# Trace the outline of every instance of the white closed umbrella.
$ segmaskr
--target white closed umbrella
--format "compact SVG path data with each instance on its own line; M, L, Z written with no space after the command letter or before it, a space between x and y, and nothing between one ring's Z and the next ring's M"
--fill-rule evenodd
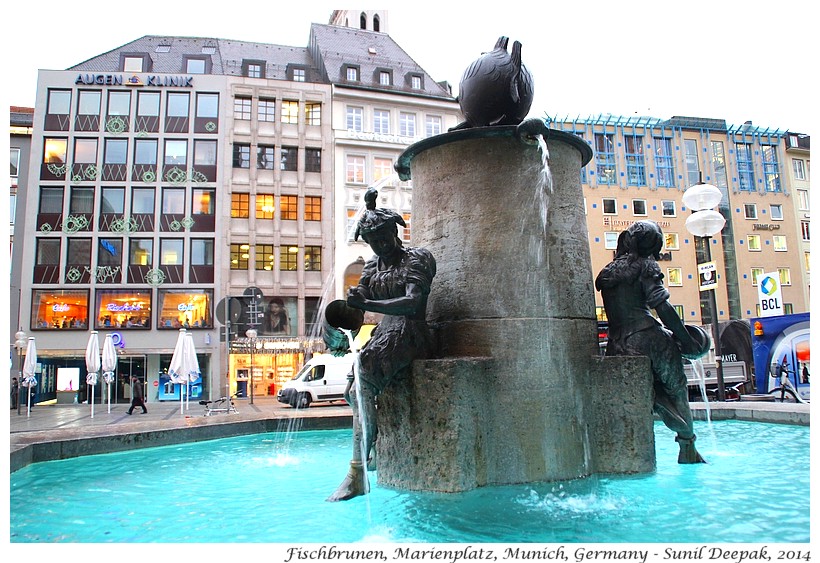
M182 391L182 385L185 383L187 376L185 369L185 349L186 331L184 328L179 330L179 335L168 369L169 376L172 382L180 385L180 404L181 414L184 414L184 397Z
M117 355L116 348L113 342L113 335L107 334L103 345L102 358L102 375L106 385L107 392L108 414L111 410L110 394L111 394L110 388L115 379L115 375L117 364Z
M37 354L35 341L35 337L29 337L26 352L26 358L23 367L23 378L21 385L27 388L27 417L30 417L31 397L30 387L36 387L37 381L35 375L35 371L37 363Z
M185 368L187 376L187 386L200 380L201 374L192 333L187 333L185 340L184 355L185 353ZM186 397L190 394L186 392Z
M91 408L91 418L94 418L94 387L96 386L98 373L100 372L101 364L100 349L97 331L91 331L85 354L87 372L86 382L91 388L91 394L90 398Z

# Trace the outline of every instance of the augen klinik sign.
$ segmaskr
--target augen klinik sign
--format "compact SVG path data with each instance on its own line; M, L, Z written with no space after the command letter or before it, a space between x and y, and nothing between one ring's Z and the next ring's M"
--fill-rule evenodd
M79 74L75 80L75 85L145 86L156 87L170 87L193 88L193 76L171 76L149 75L144 79L137 75L133 75L126 80L122 74Z

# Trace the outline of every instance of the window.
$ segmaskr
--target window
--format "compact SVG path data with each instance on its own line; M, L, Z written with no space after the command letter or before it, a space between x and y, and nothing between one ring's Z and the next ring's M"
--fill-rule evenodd
M214 266L214 239L191 239L191 265L196 266Z
M303 68L292 68L292 80L296 82L306 82L306 70Z
M745 203L744 206L744 215L746 219L757 219L757 209L756 204L752 203Z
M373 181L375 182L383 179L395 174L392 160L385 158L374 158L374 168Z
M682 269L680 268L667 268L666 272L667 282L669 286L683 286Z
M256 205L256 219L265 219L270 220L274 219L275 211L275 199L273 194L257 194L255 199Z
M672 147L672 140L667 138L654 138L655 152L655 162L657 186L660 187L670 188L675 187L674 160L674 155Z
M156 165L157 161L158 141L155 139L135 139L135 148L134 161L135 165Z
M603 214L608 215L617 215L617 203L616 199L612 198L603 198L602 202L602 206Z
M596 172L599 184L606 184L611 185L617 183L616 172L616 168L615 147L612 134L606 134L596 133L594 137L596 156L595 155L596 165Z
M159 108L160 110L160 94L157 92L139 92L137 100L137 115L144 117L156 117L160 115Z
M306 196L305 199L305 204L304 219L307 221L321 221L322 217L321 207L322 201L322 197Z
M234 118L238 120L251 120L252 102L251 98L243 97L234 97Z
M752 149L750 144L742 143L735 144L739 184L740 191L755 191L753 163L752 156Z
M284 171L297 171L298 159L298 147L289 147L283 146L280 150L280 169Z
M131 73L140 73L144 71L143 66L144 60L142 56L123 56L123 71Z
M132 193L131 214L154 214L154 190L151 188L133 188Z
M661 205L662 203L662 216L667 217L676 217L676 202L673 200L662 200Z
M806 180L805 167L805 162L801 159L793 159L792 163L793 167L794 177L797 180Z
M646 200L642 199L633 199L632 202L632 207L633 215L638 216L647 216L647 211Z
M242 244L230 244L230 270L247 270L249 263L249 244L246 243Z
M162 192L161 214L166 214L185 215L185 188L164 188Z
M51 138L46 138L44 141L44 158L43 162L46 164L62 164L66 163L67 145L67 139Z
M74 158L73 160L75 164L96 164L97 160L97 139L91 139L75 138L74 151ZM13 175L16 175L13 170Z
M273 270L275 262L274 249L274 245L270 244L257 244L255 248L255 270L269 271Z
M783 212L781 204L770 204L770 218L773 220L783 220Z
M127 160L128 143L128 139L105 139L104 160L104 164L125 164Z
M135 239L131 238L129 241L129 265L138 266L144 266L153 267L153 239Z
M790 286L791 282L790 269L788 268L778 268L778 272L780 280L781 286Z
M726 161L723 142L721 141L711 141L712 161L712 165L715 173L714 180L714 184L719 188L723 190L727 189L728 187L726 168Z
M101 104L101 92L97 91L91 91L81 90L78 94L78 115L90 115L97 116L100 114Z
M250 145L248 144L235 143L233 146L233 168L240 168L245 169L249 168L250 160Z
M60 239L46 239L38 238L36 251L35 262L35 266L58 266L60 262Z
M257 119L261 122L275 122L276 101L272 99L260 99L258 103Z
M346 182L351 183L364 183L365 156L360 156L348 155L346 161Z
M613 250L617 250L617 241L619 236L619 232L604 232L604 241L605 249Z
M801 221L801 230L802 240L806 242L810 241L810 221Z
M417 90L421 90L422 88L423 83L422 78L420 75L411 75L410 78L410 82L411 88Z
M274 170L275 158L275 147L271 145L259 145L257 148L257 169Z
M359 81L359 67L355 66L345 66L345 74L346 80L352 82Z
M379 84L382 85L387 86L391 85L392 81L391 73L385 70L381 70L379 73Z
M185 63L186 70L184 71L188 74L205 74L207 65L206 59L202 58L186 58Z
M773 145L763 145L761 148L764 182L766 192L775 193L779 193L781 190L779 174L779 167L777 153L777 146Z
M183 251L183 239L160 239L160 265L165 266L182 265L184 256Z
M280 208L281 218L284 220L297 220L297 196L289 195L283 195L280 199Z
M747 246L749 251L761 251L761 240L760 235L747 235Z
M363 108L359 107L354 107L348 106L346 109L346 126L347 130L352 131L359 132L363 131Z
M405 226L400 228L400 234L402 241L409 244L411 239L411 226L412 228L411 213L402 213L402 217L405 222Z
M811 252L808 251L804 252L804 265L807 273L810 273L811 269L810 258L810 253Z
M315 102L307 102L305 105L306 125L317 126L321 125L321 103Z
M385 135L390 134L390 112L387 110L374 110L373 124L374 132L378 134L383 134Z
M189 114L189 103L190 95L187 93L169 93L168 96L167 117L172 117L187 118Z
M196 100L196 118L216 119L218 117L219 99L219 95L210 93L198 93Z
M10 148L10 174L13 179L12 182L12 186L17 186L17 180L19 173L20 160L21 150L18 148ZM75 149L75 163L76 161L76 147ZM96 145L95 147L95 153L96 151Z
M754 286L758 286L758 279L763 276L765 272L763 268L751 268L751 272L752 284Z
M69 215L92 215L94 210L94 187L75 187L77 186L71 188L71 194L69 204Z
M103 187L101 190L101 212L120 215L124 213L125 196L125 192L124 188L108 187Z
M109 91L108 96L107 116L128 116L130 112L130 101L131 97L130 92Z
M249 218L249 207L250 195L247 193L231 193L231 218Z
M88 308L89 302L89 290L33 290L31 305L31 329L67 329L72 328L86 330L88 326L89 316Z
M296 271L298 263L298 246L282 246L280 249L280 271Z
M810 210L810 202L809 191L804 189L797 189L798 202L799 210L806 211Z
M285 124L298 124L298 116L299 114L298 101L283 100L281 104L281 121Z
M632 186L641 186L646 185L646 179L645 164L643 150L643 136L626 135L625 138L625 153L627 168L627 174L628 184Z
M684 139L685 155L685 162L687 173L687 186L691 186L697 184L701 179L700 168L698 154L697 141L693 139Z
M664 233L664 250L679 250L679 238L677 233Z
M787 252L787 237L783 235L773 235L772 241L773 243L773 247L775 252Z
M192 188L192 215L215 215L215 190L212 188Z
M184 289L174 290L167 290L159 289L158 294L158 328L177 330L181 328L213 328L212 316L213 290Z
M305 148L305 172L321 172L321 149L311 148Z
M42 187L40 191L39 210L39 214L60 214L63 210L63 188Z
M47 112L50 115L69 115L70 111L71 97L71 90L49 90Z
M243 61L243 75L247 77L254 78L263 78L263 73L264 67L261 62L249 62Z
M121 238L100 238L99 241L97 255L97 264L99 268L119 269L122 265L122 246L123 242Z
M202 166L216 166L217 150L217 141L194 140L194 164Z
M305 246L304 263L305 271L321 271L321 246Z
M399 119L399 134L408 137L415 137L416 133L416 116L414 113L400 112Z
M427 115L425 119L425 133L426 137L434 136L442 133L442 118L439 116L431 116Z
M177 140L165 139L164 154L165 154L164 161L165 165L186 167L187 161L187 141L183 140Z

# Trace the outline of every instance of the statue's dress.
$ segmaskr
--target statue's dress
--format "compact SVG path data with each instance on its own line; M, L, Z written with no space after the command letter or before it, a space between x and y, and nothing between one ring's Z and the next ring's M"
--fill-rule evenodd
M428 357L433 349L432 335L425 319L426 301L436 269L435 259L427 249L410 247L401 249L403 254L399 264L391 268L385 268L377 255L370 259L364 266L359 285L367 287L372 300L381 300L404 297L408 283L415 283L423 294L423 302L415 316L405 316L385 315L375 328L370 339L360 352L361 379L380 393L400 371L408 367L414 359Z

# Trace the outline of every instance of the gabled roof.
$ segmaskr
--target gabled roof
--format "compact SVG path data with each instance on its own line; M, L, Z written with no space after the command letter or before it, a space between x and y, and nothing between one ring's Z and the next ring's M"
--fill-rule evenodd
M328 81L334 84L352 87L368 88L454 99L451 93L435 80L423 69L387 34L354 28L313 23L310 28L309 51L314 59L320 61L322 71ZM359 80L354 82L347 81L346 70L347 66L357 66L360 70ZM379 83L379 74L381 70L392 71L392 83L389 87ZM422 77L422 89L412 89L408 77L414 74Z

